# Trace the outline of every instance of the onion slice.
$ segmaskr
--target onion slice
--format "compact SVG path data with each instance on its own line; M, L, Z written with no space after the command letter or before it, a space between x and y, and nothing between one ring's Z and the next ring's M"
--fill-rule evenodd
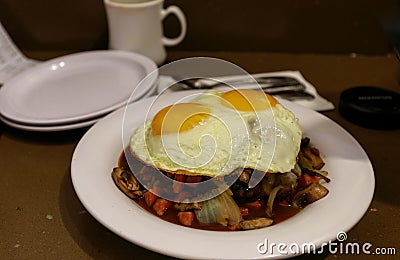
M273 206L275 198L279 190L283 188L284 187L280 185L275 187L274 187L271 192L268 199L267 204L266 210L266 214L268 217L272 217Z
M196 217L198 221L202 223L209 224L218 223L224 226L231 225L238 225L242 218L239 207L233 199L232 197L232 193L229 189L217 196L209 200L202 202L201 209L199 210L195 210Z

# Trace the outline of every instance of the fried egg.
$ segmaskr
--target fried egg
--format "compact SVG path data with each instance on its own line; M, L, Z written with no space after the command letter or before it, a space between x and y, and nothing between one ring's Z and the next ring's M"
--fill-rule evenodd
M147 121L135 131L130 140L130 147L132 154L145 163L151 165L168 172L192 175L203 175L212 177L222 175L226 175L237 169L249 168L271 173L288 172L294 168L300 147L302 133L297 119L294 114L279 103L275 98L262 92L251 90L234 90L227 92L210 92L204 93L187 103L181 103L168 106L159 111L152 119Z

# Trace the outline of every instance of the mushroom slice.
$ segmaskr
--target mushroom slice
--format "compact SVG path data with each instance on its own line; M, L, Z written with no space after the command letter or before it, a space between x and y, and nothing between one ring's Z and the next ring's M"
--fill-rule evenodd
M320 170L325 164L321 157L320 158L320 153L318 149L310 145L310 139L305 137L302 141L299 156L299 162L298 160L299 165L303 168L313 169Z
M298 191L295 195L293 201L294 206L298 208L303 208L309 204L314 202L324 197L328 194L329 191L322 185L316 182L312 183L302 190Z
M193 210L200 210L201 208L201 204L199 202L196 202L192 203L175 203L174 206L176 209L183 212Z
M248 220L244 220L239 223L240 227L244 230L249 230L261 228L269 226L273 223L273 220L271 218L259 217L260 218L256 218Z
M115 167L112 172L112 177L114 181L114 182L121 191L131 199L135 199L143 195L143 191L139 189L141 188L139 183L131 171L122 167Z

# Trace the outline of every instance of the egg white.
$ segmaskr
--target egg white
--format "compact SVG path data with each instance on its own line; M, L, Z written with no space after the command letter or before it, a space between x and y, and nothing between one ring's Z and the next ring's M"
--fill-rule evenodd
M287 172L293 169L300 147L302 133L297 119L292 112L278 103L270 109L255 111L240 111L221 105L220 93L210 92L201 95L190 102L204 104L211 108L210 116L204 123L184 132L152 136L151 131L151 120L149 120L136 130L130 141L130 149L133 154L144 162L165 171L193 175L203 175L212 177L220 175L226 175L237 169L250 168L272 173Z

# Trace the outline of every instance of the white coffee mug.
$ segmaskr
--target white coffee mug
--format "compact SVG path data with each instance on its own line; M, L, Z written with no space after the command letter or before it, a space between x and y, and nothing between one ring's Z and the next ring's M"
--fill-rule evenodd
M157 65L161 65L166 60L166 55L165 46L173 46L178 44L182 41L186 34L186 19L181 9L176 6L168 6L165 10L163 7L164 0L104 0L108 20L109 40L109 49L123 50L130 51L142 54L153 60ZM179 21L181 28L180 34L175 38L168 38L164 36L162 20L170 14L175 14Z

